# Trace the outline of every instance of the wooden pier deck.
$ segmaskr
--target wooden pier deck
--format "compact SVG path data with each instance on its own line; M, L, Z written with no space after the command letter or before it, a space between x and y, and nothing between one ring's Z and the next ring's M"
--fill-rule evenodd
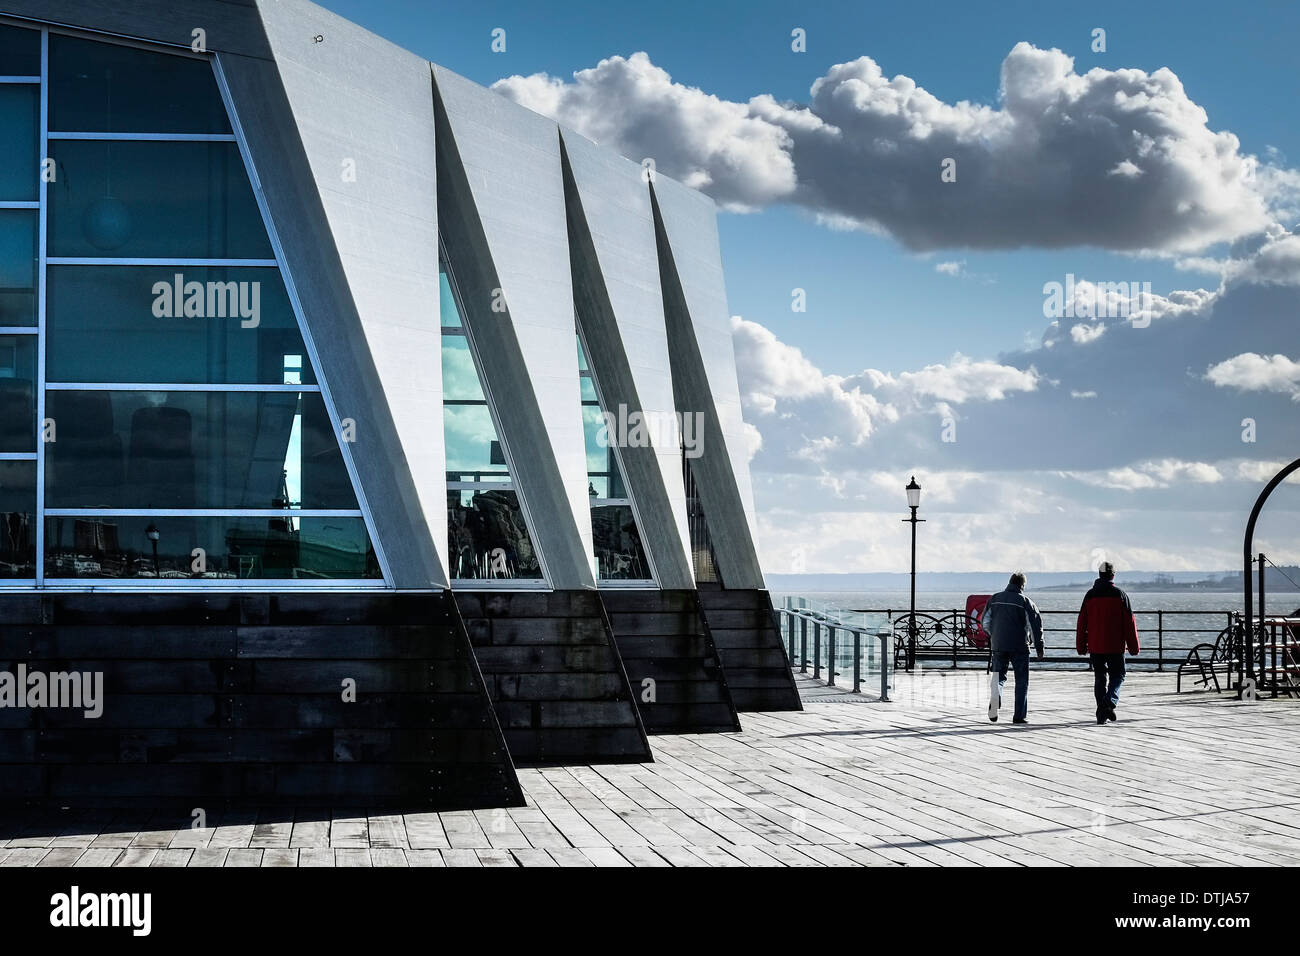
M9 815L0 820L0 866L570 866L1293 865L1300 861L1300 775L1294 765L1300 701L1240 702L1208 693L1175 695L1173 674L1130 674L1117 723L1099 727L1092 718L1090 674L1034 672L1028 725L988 722L983 673L935 671L898 679L891 704L800 681L804 712L743 714L741 733L653 737L655 762L520 770L528 807L470 812L369 815L364 810L236 815L211 819L208 829L190 829L190 820L143 812L83 814L57 820Z

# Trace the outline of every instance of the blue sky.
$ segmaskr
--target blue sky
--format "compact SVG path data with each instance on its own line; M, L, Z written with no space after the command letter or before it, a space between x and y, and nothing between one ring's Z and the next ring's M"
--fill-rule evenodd
M1194 99L1209 111L1212 127L1231 129L1253 153L1272 146L1300 160L1300 125L1292 121L1300 93L1300 72L1292 67L1300 26L1300 5L1284 2L1252 4L1253 17L1234 5L1208 2L1055 4L1036 1L975 5L960 4L756 3L482 2L424 2L420 0L326 0L324 6L485 86L506 75L544 72L563 77L610 55L644 51L675 80L736 101L766 92L779 98L806 99L810 84L831 64L869 54L889 74L906 73L943 100L996 103L999 63L1016 42L1025 40L1075 56L1079 73L1094 66L1174 69ZM794 210L776 209L761 215L722 215L720 229L731 310L795 341L815 361L846 372L867 365L888 369L927 363L956 351L974 354L1018 348L1025 334L1042 335L1034 320L1044 274L1124 276L1123 258L1087 250L907 256L887 237L834 234ZM964 258L969 270L992 281L934 281L933 262ZM1186 276L1167 264L1147 265L1142 274L1158 292L1187 285ZM807 53L790 51L790 31L797 26L808 31ZM808 313L790 312L790 289L808 291ZM1092 28L1107 29L1107 53L1091 53ZM491 52L491 31L498 26L508 31L505 53ZM905 335L897 322L924 319L927 335ZM941 338L948 352L936 353L935 339ZM846 337L844 329L873 333ZM881 336L882 322L896 331Z
M1234 567L1241 517L1269 469L1300 451L1300 236L1300 130L1293 120L1300 84L1294 60L1300 5L1285 2L904 4L496 3L325 0L330 9L482 84L498 90L634 158L654 154L662 172L700 185L721 203L720 230L741 382L756 449L752 463L765 564L770 571L896 570L906 543L896 527L902 480L915 469L930 492L932 561L954 570L1000 567L1007 561L1046 570L1082 568L1103 552L1133 567ZM1149 282L1154 324L1066 319L1049 328L1042 286L1069 273L1089 280ZM1288 485L1263 530L1263 543L1285 559L1300 560L1300 495ZM937 185L935 143L961 151L958 187ZM1009 70L1017 105L1001 99L1002 70ZM789 48L794 27L807 31L807 53ZM807 290L807 312L790 310L794 288ZM491 51L491 30L506 30L506 52ZM1097 26L1106 30L1106 52L1090 49ZM820 100L809 88L825 76Z

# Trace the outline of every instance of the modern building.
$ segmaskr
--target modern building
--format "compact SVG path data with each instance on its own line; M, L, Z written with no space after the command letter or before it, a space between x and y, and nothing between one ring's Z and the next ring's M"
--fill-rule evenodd
M739 712L800 706L763 580L714 210L711 200L303 0L0 0L0 799L63 804L402 803L445 808L519 803L514 764L652 759L651 734L737 729ZM103 681L98 717L68 698L96 675Z

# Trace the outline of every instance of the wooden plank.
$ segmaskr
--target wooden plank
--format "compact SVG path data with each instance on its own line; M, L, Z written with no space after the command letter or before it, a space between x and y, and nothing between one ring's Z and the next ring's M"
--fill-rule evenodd
M454 848L437 851L441 854L446 867L479 867L483 865L475 850L467 848Z
M103 847L99 848L91 847L80 854L73 865L77 867L111 867L124 851L115 847Z
M194 851L188 848L166 848L158 850L150 866L161 867L184 867L188 865Z
M139 847L133 846L124 850L113 865L120 867L147 867L152 865L161 849L154 847Z
M521 867L559 867L552 856L545 849L531 848L517 848L510 851L512 855Z
M436 849L412 849L405 852L410 867L442 867L446 865L440 850Z

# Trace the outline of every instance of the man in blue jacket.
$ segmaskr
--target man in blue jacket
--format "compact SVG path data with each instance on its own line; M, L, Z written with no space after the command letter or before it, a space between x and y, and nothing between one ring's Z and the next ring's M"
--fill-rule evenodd
M992 671L988 716L996 723L1009 664L1015 671L1015 701L1013 724L1027 723L1027 696L1029 677L1029 646L1034 645L1038 661L1044 659L1041 616L1033 602L1024 595L1026 575L1018 571L1011 575L1007 589L991 597L979 622L990 637Z

